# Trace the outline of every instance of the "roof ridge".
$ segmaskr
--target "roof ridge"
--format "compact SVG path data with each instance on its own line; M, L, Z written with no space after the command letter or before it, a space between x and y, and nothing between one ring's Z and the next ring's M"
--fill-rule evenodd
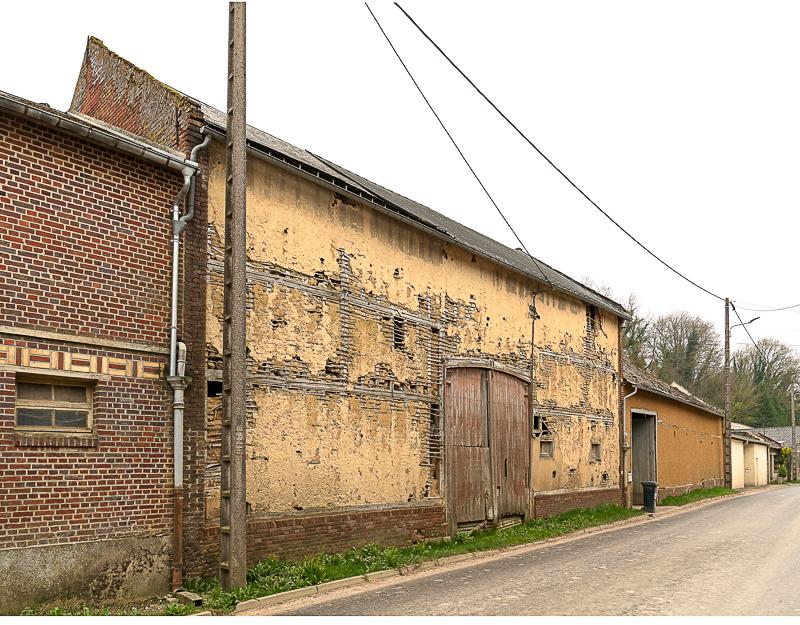
M307 150L294 145L257 127L248 124L248 135L262 135L264 140L270 140L278 145L264 144L266 148L282 155L299 161L302 165L320 170L320 164L346 179L355 176L358 180L350 180L353 186L388 203L393 212L408 213L408 217L451 237L461 247L483 256L490 260L536 280L550 282L547 271L561 284L554 285L556 289L587 303L595 304L624 319L630 316L627 310L621 304L589 287L549 264L535 259L536 270L514 259L517 254L528 260L529 256L488 236L425 205L355 173ZM200 107L206 123L224 129L227 125L227 118L221 110L188 95L153 77L150 73L111 50L98 38L90 35L88 44L99 46L131 68L144 74L176 96L187 100ZM453 230L462 229L472 236L473 241L448 231L448 224ZM433 213L427 217L416 214L415 211ZM385 196L391 196L403 201L399 204ZM358 179L374 187L377 191L367 188ZM444 220L445 226L437 224L436 220ZM311 162L302 163L303 154L306 160ZM251 141L259 143L257 136ZM539 261L546 269L538 267ZM404 201L409 207L401 206ZM209 121L209 114L215 120Z

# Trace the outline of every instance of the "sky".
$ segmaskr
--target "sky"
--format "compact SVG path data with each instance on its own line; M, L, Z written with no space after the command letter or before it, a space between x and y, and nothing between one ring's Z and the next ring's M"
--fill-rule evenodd
M751 313L743 308L800 305L795 247L797 241L800 157L800 83L797 79L799 4L792 2L653 2L629 1L492 2L400 0L406 10L527 135L601 207L659 256L708 290L738 302L742 318L762 317L748 327L755 338L773 337L800 347L800 308L780 313ZM249 1L247 12L247 122L418 201L514 248L519 245L465 166L409 80L361 1L279 1ZM634 292L644 313L658 315L682 309L723 327L724 304L673 275L612 225L537 154L468 86L390 1L374 0L370 5L439 114L531 253L573 278L606 287L621 302ZM227 2L73 2L14 2L1 5L0 90L67 110L89 34L172 87L221 109L226 101ZM741 327L732 330L733 348L748 342Z

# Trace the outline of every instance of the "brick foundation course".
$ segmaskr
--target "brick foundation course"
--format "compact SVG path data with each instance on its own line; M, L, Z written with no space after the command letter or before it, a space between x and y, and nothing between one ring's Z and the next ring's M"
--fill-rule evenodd
M534 508L535 518L544 518L564 513L573 510L593 507L610 504L623 505L621 492L619 488L611 488L607 489L596 489L554 493L540 492L534 494Z
M690 491L698 489L720 487L724 486L724 478L719 478L717 479L705 480L699 483L679 486L659 486L657 494L657 501L660 502L667 497L681 495Z
M326 512L300 513L249 519L247 529L247 551L248 565L270 556L275 556L293 559L320 553L336 553L373 542L386 546L401 546L449 535L444 506L440 500L400 505L342 509ZM206 554L207 558L204 575L215 576L219 549L219 527L206 527Z

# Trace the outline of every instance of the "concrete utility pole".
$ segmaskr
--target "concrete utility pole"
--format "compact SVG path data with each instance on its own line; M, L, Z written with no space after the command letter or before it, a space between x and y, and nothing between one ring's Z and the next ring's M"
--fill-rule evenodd
M730 341L731 329L734 327L745 326L761 318L756 317L746 322L743 322L730 326L730 313L731 303L729 298L725 298L725 304L724 376L725 377L724 400L724 462L725 484L726 488L732 488L731 440L731 376L730 353Z
M229 2L228 83L227 108L224 285L223 358L223 407L221 448L220 553L220 583L224 590L246 586L246 460L245 450L246 430L246 154L246 95L245 91L246 47L246 6L244 2Z
M724 348L724 475L725 487L732 488L731 442L731 379L730 356L730 301L728 297L725 300L725 325Z
M792 455L789 457L793 460L789 470L792 472L788 475L790 480L797 480L797 442L794 431L794 395L795 387L793 381L790 389L792 404Z

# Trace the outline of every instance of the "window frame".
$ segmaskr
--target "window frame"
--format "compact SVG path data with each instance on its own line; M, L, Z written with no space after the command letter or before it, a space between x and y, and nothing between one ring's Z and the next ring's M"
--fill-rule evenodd
M591 442L590 445L590 455L589 453L590 462L594 463L601 462L602 458L602 444L599 442ZM595 447L597 450L597 455L594 454Z
M84 434L93 433L94 383L84 379L39 377L35 376L17 376L15 380L14 407L14 430L18 432L56 434L60 433L71 434ZM44 385L52 388L57 386L80 387L86 389L86 402L72 402L61 400L19 399L19 383ZM59 410L78 410L87 412L87 427L72 427L58 426L54 424L54 411ZM27 408L51 411L51 425L47 426L39 425L18 425L18 408ZM51 391L51 397L54 397L54 391Z
M539 458L553 458L555 449L554 441L547 439L540 439L540 443ZM549 447L549 452L543 452L543 446L546 445Z

